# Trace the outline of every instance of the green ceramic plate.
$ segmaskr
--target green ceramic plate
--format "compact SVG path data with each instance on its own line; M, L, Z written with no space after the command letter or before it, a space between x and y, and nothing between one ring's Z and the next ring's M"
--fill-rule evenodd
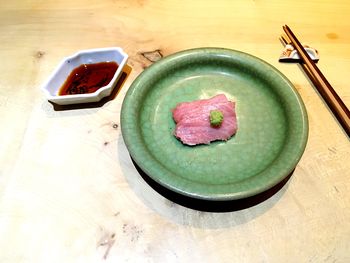
M155 63L138 76L129 89L122 106L121 121L123 138L132 158L145 173L158 183L171 190L190 197L208 200L236 200L252 196L269 189L287 177L293 170L301 157L306 145L308 134L307 116L303 102L291 83L276 69L267 63L253 56L237 51L218 48L199 48L180 52L166 57ZM208 98L223 92L231 100L235 101L238 123L238 131L228 142L216 141L209 145L185 146L173 136L175 126L171 110L180 102Z

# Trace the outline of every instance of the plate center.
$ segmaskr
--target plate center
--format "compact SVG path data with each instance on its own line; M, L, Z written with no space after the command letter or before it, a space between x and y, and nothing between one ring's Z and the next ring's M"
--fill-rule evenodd
M236 72L236 69L226 68L220 71L214 70L209 67L200 68L200 75L192 69L184 68L157 82L144 100L140 118L143 137L149 151L160 164L164 166L174 174L188 180L210 185L239 183L256 175L271 165L282 149L285 141L287 126L286 117L284 113L283 106L272 88L264 81L253 78L251 73ZM180 102L209 98L220 93L225 94L228 99L236 102L236 108L238 124L238 132L228 141L216 141L208 145L186 146L173 136L175 125L171 110Z

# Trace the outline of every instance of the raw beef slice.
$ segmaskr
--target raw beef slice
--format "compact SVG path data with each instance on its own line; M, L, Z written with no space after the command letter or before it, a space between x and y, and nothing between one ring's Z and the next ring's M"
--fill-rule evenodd
M209 99L197 100L196 101L179 103L173 111L173 118L176 123L174 135L185 144L189 145L208 144L212 141L219 140L227 140L237 132L237 125L235 109L235 103L228 100L224 94L219 94ZM212 110L218 110L222 112L224 117L220 127L215 127L211 126L209 117Z

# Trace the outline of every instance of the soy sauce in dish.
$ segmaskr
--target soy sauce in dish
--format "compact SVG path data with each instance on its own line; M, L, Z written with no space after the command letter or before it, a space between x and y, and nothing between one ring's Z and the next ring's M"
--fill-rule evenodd
M100 63L87 64L83 64L73 70L68 77L62 86L59 90L58 95L66 95L79 94L92 93L101 88L107 85L112 79L119 65L115 62L98 62Z

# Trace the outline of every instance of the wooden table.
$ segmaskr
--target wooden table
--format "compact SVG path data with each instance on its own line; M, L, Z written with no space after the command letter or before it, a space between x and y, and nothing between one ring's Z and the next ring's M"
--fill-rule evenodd
M228 1L187 1L133 0L125 1L109 0L97 1L87 0L63 1L14 0L1 2L0 13L0 201L0 262L350 262L350 148L349 139L298 65L277 62L283 47L277 38L283 33L282 26L287 23L302 41L317 48L321 58L318 65L349 108L350 104L349 73L350 69L350 6L348 1ZM151 63L142 52L158 51L165 56L184 49L203 46L224 47L243 51L259 57L276 67L289 78L299 92L307 108L310 128L308 142L304 155L287 184L269 199L252 207L237 211L221 213L202 212L184 207L163 197L142 179L132 163L120 132L120 116L121 104L130 84ZM62 58L79 50L120 45L129 55L130 73L118 95L113 99L98 107L57 110L45 98L40 87Z

